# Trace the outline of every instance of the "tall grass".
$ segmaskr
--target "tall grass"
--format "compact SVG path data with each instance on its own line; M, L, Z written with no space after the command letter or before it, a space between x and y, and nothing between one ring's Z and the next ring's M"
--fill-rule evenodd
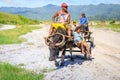
M9 30L0 31L0 44L9 44L16 43L20 43L24 41L25 41L25 39L19 38L19 36L27 33L33 31L31 30L41 28L37 26L33 27L34 26L30 27L32 26L22 25L23 26L18 25L15 29Z
M18 68L7 63L0 63L0 80L42 80L44 76L43 74L36 74L21 68Z
M19 25L30 24L38 24L41 23L37 20L33 20L20 15L11 14L3 12L0 12L0 24L16 24L14 25L19 24Z
M100 28L108 29L116 32L120 32L120 21L116 21L117 23L118 24L114 23L111 23L111 21L90 21L89 23L89 27Z
M106 25L105 28L110 29L116 32L120 32L120 24L108 24L110 25Z

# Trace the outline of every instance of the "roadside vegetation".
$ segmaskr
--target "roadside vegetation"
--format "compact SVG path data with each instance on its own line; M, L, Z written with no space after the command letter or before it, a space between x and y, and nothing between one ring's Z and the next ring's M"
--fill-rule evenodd
M20 24L18 25L31 24L38 24L41 23L37 20L35 20L29 19L20 15L16 15L2 12L0 12L0 24L12 24L16 25Z
M41 28L38 26L30 26L28 25L40 24L40 21L36 20L29 19L25 17L18 15L11 14L2 12L0 12L0 26L2 26L4 24L9 24L16 25L16 28L15 29L7 30L0 31L0 44L7 44L20 43L26 40L24 39L19 38L20 36L32 31L32 30Z
M15 66L13 66L7 63L0 63L0 80L43 80L44 75L42 74L36 74L30 71L26 70L22 68L19 68Z
M90 21L89 24L90 27L98 28L102 28L110 30L117 32L120 32L120 21L110 20L112 21Z
M0 27L5 24L14 25L16 26L16 28L8 30L4 30L0 31L0 44L9 44L20 43L27 40L20 38L18 38L22 35L27 34L27 33L33 31L31 30L40 29L40 26L34 26L35 25L33 24L40 24L40 21L36 20L29 19L25 17L19 15L15 15L6 13L0 12ZM37 74L30 71L26 70L22 68L19 68L15 66L13 66L8 63L1 63L0 61L0 80L43 80L44 75L42 74ZM32 27L29 25L33 25Z
M20 37L20 36L32 31L32 30L41 28L39 26L35 26L21 25L17 25L17 27L15 29L9 30L0 31L0 44L9 44L16 43L20 43L24 41L26 40L18 37Z

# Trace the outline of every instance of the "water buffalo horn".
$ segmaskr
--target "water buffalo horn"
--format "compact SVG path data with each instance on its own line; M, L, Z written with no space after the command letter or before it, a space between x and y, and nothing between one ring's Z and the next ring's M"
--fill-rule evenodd
M47 37L44 37L45 41L45 43L48 47L49 46L49 42L54 42L50 40L50 37L54 36L52 35L51 35Z
M59 46L63 44L65 40L65 36L63 34L59 33L54 33L60 35L61 35L63 39L62 40L61 42L55 44L55 46Z

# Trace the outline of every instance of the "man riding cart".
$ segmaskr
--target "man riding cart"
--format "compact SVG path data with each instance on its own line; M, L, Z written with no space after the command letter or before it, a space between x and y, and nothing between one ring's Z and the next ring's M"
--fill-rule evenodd
M84 14L86 13L82 13L81 16L79 23L80 21L80 27L82 27L83 26L87 32L88 30L89 32L88 21L88 17Z
M57 57L57 56L59 53L60 50L62 52L61 59L61 63L60 65L63 65L64 63L65 52L68 51L65 49L69 48L71 51L70 52L71 56L71 60L73 60L72 54L71 50L72 51L72 49L74 41L71 36L71 32L70 21L70 15L67 10L68 7L66 3L62 3L61 6L62 10L56 12L52 17L53 22L50 27L49 32L49 36L45 38L45 41L48 46L49 46L50 54L49 60L52 61L54 61L56 66L58 66L59 64L57 60L56 61Z
M58 27L60 27L65 30L66 30L69 37L71 37L70 23L70 15L67 10L68 6L66 3L62 3L61 6L62 10L57 11L52 17L53 24L51 24L49 31L49 35L53 35L52 34Z
M79 20L79 25L80 23L79 28L80 26L82 36L84 37L87 42L90 42L92 47L94 47L94 39L95 38L91 37L92 32L89 30L88 21L88 17L84 14L86 13L82 13L81 16L81 18Z

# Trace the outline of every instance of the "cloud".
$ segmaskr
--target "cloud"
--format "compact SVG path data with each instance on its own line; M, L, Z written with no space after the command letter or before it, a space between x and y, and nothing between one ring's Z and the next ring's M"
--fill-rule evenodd
M17 3L16 4L15 0L2 0L2 2L8 4L12 5L16 5Z

